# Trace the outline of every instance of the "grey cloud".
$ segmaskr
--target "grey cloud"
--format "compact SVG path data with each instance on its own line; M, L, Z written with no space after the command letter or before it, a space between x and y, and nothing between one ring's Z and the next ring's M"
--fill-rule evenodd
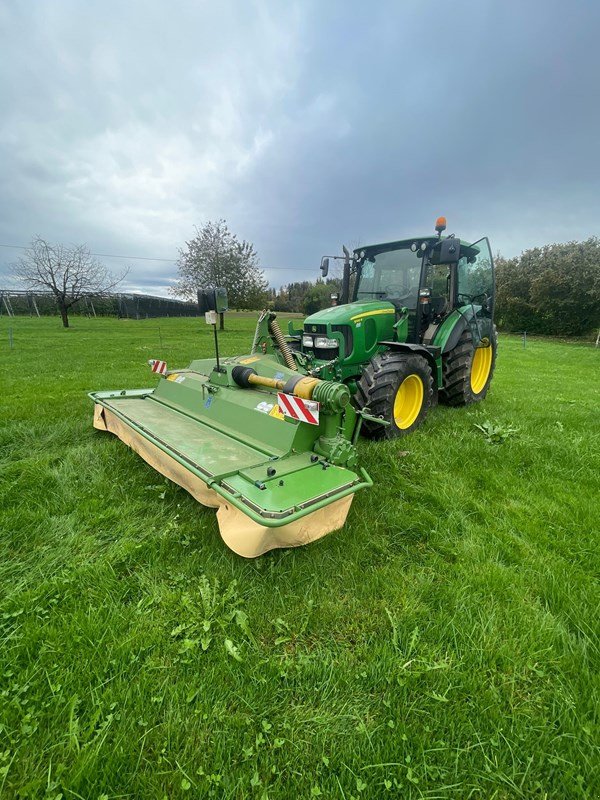
M495 247L508 255L547 241L583 238L598 232L600 165L596 150L600 116L596 84L600 61L596 40L600 14L597 3L517 2L397 3L240 3L54 3L49 0L34 5L7 3L0 8L0 27L6 66L0 79L0 162L3 190L0 199L0 242L22 244L38 233L56 241L85 242L95 251L170 258L192 233L194 224L224 216L239 235L255 242L265 267L314 267L313 271L267 272L273 284L315 275L319 256L346 243L386 240L429 230L438 213L448 216L450 228L467 237L489 234ZM130 287L166 289L175 272L172 265L154 262L131 262ZM15 255L0 251L0 271Z

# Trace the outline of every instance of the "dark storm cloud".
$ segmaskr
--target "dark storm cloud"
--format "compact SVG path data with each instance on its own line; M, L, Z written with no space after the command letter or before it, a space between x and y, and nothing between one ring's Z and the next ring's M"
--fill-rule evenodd
M338 250L339 245L390 239L430 230L435 216L446 213L450 228L469 238L489 233L494 247L507 254L548 241L584 238L598 232L600 173L597 145L600 115L596 86L600 63L596 41L600 17L598 3L492 2L441 4L432 2L255 4L75 3L3 4L0 9L4 67L0 81L0 163L3 189L0 199L0 242L26 244L36 232L55 241L86 242L96 252L170 258L204 220L224 216L239 235L254 241L266 267L316 267L322 253ZM164 291L174 273L169 263L132 261L128 287ZM312 275L307 271L270 271L273 284ZM0 252L0 263L12 261L15 251ZM118 270L121 260L106 260Z

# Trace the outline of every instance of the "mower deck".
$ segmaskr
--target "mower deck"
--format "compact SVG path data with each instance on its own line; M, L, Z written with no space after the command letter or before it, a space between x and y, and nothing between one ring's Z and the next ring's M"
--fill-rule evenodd
M232 431L224 434L198 415L192 416L168 405L153 396L152 389L123 392L97 392L89 394L96 404L117 417L132 433L145 439L205 483L211 489L259 524L268 527L278 527L297 520L326 505L352 494L370 483L368 476L343 467L332 465L310 452L299 453L255 447L240 441Z

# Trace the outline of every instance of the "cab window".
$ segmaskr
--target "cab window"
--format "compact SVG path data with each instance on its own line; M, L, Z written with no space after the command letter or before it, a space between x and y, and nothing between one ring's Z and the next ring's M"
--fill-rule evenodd
M418 294L421 260L419 256L406 247L396 250L386 251L367 258L362 267L359 284L357 288L356 296L358 300L388 299L394 302L399 302L409 307L416 307Z
M484 238L468 247L467 254L460 259L458 266L458 298L459 304L472 303L482 307L491 313L491 305L493 301L494 286L493 263L491 252L488 240Z
M446 264L436 264L428 263L425 279L425 286L431 290L431 304L435 314L442 314L447 312L450 307L450 267Z

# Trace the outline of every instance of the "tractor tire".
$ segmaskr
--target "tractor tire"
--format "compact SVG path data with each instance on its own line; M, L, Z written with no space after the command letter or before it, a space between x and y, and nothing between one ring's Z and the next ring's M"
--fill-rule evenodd
M369 362L357 383L355 402L360 409L368 408L370 414L388 421L390 425L386 426L364 420L362 427L363 433L372 438L385 438L390 439L405 435L421 425L425 419L434 397L432 370L423 356L408 355L389 351L378 355Z
M443 357L442 368L443 386L439 393L440 402L450 406L459 406L469 404L483 400L487 394L493 375L495 367L497 350L497 333L494 325L489 348L475 348L473 342L471 331L468 327L462 334L455 348ZM488 349L492 352L487 354Z

